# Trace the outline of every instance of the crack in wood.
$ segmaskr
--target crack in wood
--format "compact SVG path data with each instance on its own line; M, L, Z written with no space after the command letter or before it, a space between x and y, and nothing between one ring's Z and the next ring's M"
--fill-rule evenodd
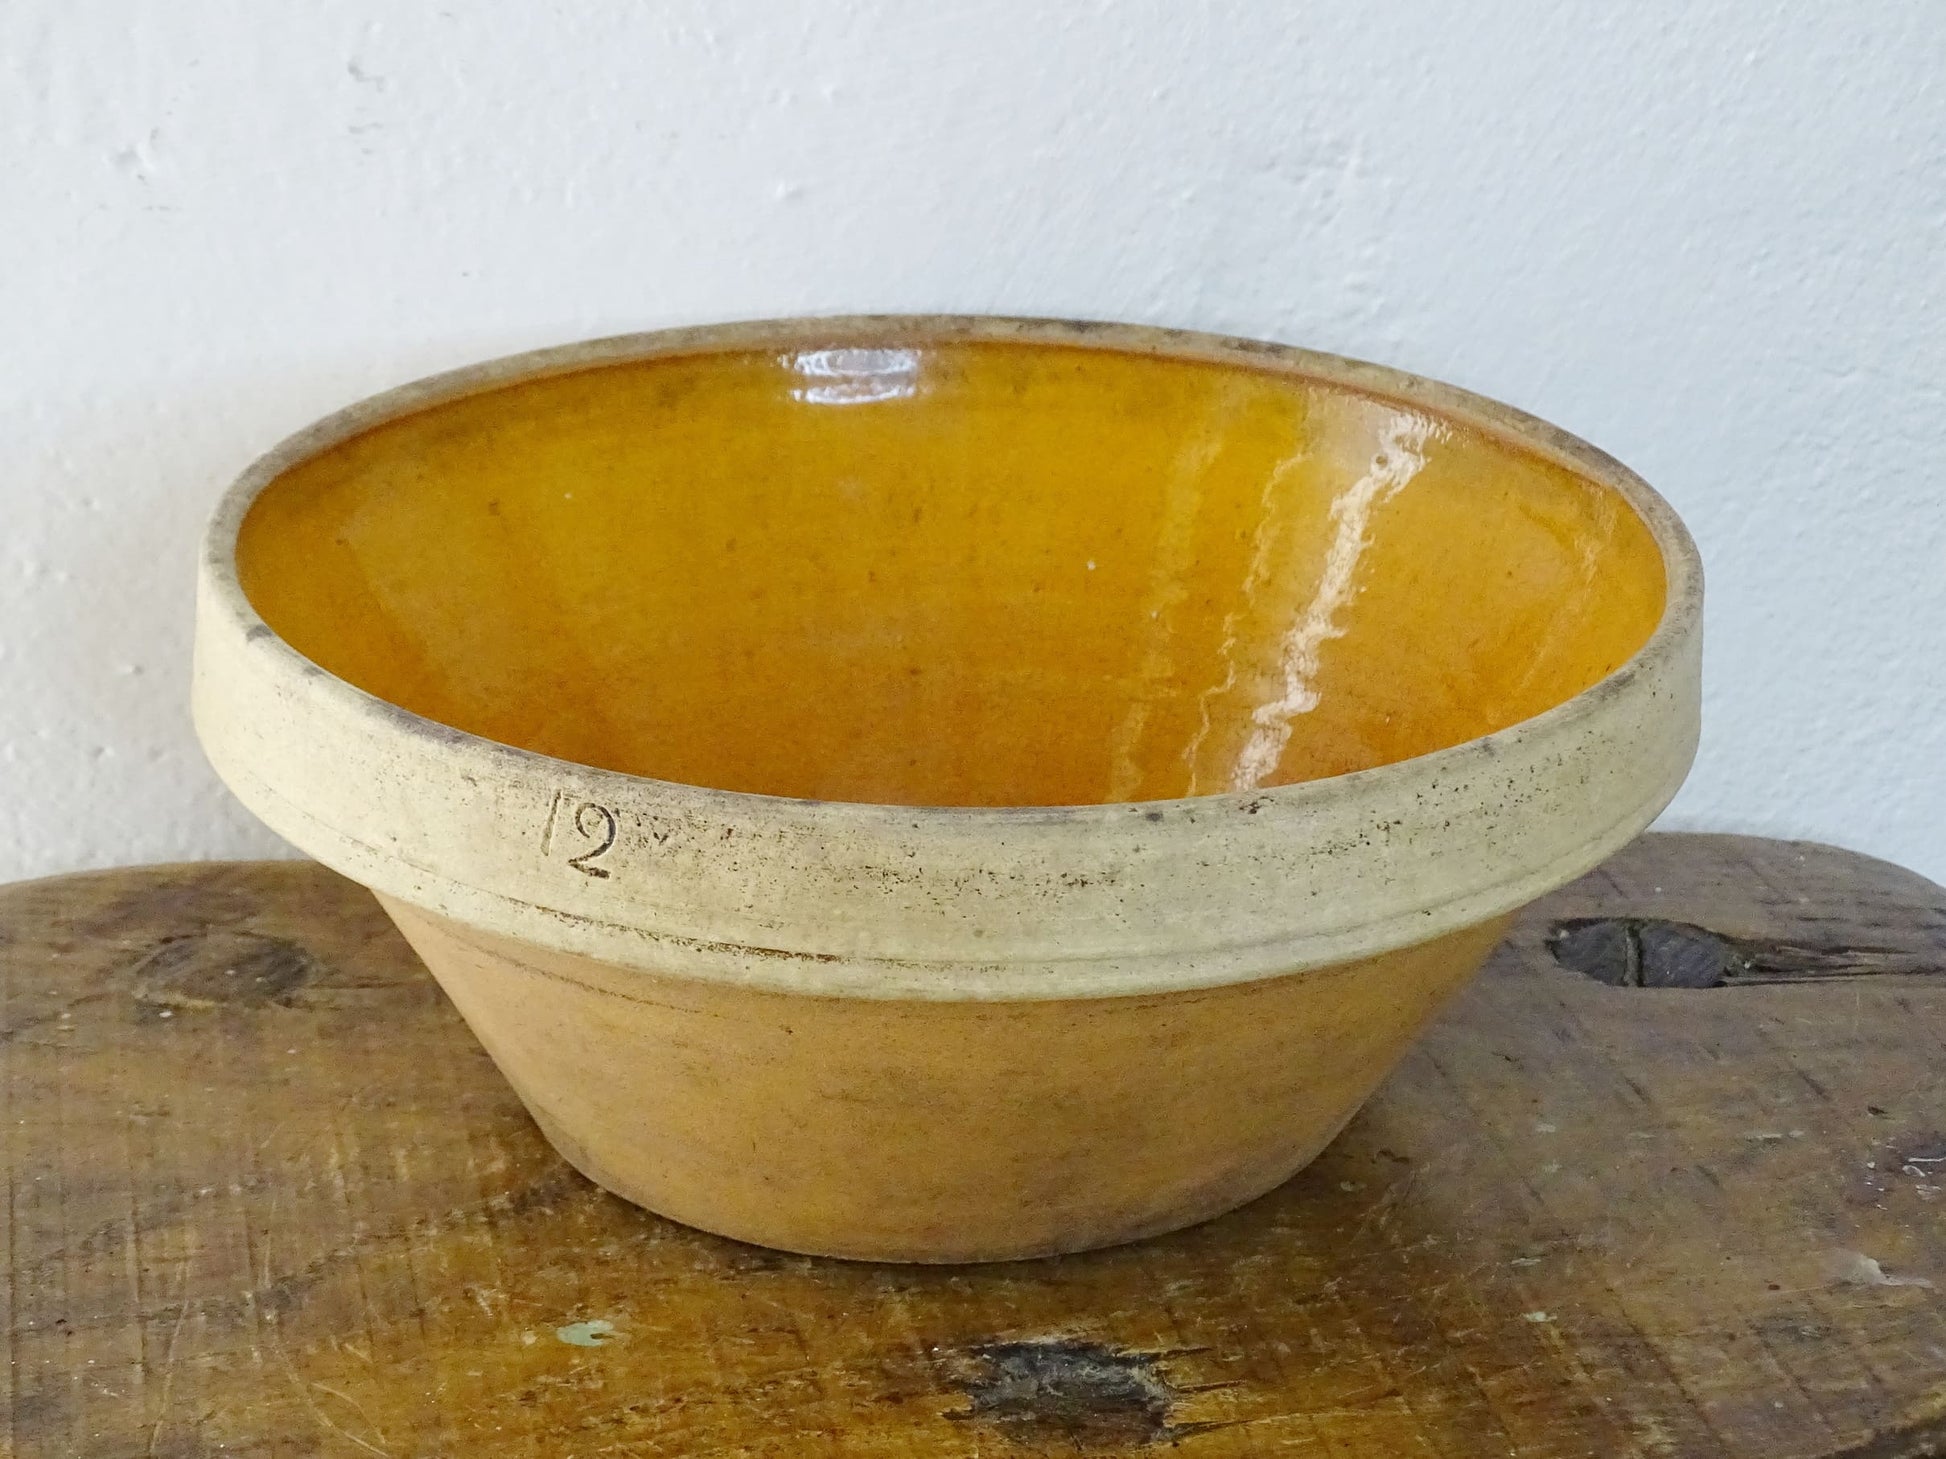
M1544 940L1556 963L1604 984L1617 987L1702 989L1871 977L1939 975L1944 958L1901 949L1854 944L1831 946L1732 936L1690 923L1643 917L1570 918L1555 923Z

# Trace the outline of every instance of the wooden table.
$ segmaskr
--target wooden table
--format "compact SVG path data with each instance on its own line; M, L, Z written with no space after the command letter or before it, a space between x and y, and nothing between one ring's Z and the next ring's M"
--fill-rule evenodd
M1903 1459L1946 1453L1946 893L1908 872L1815 845L1654 835L1539 908L1340 1140L1305 1173L1243 1211L1183 1234L1105 1253L1010 1266L924 1269L837 1263L769 1253L682 1229L602 1194L554 1157L443 998L363 892L310 864L209 865L110 872L0 889L0 1070L4 1070L10 1456L904 1456L1112 1454L1355 1456L1834 1456Z

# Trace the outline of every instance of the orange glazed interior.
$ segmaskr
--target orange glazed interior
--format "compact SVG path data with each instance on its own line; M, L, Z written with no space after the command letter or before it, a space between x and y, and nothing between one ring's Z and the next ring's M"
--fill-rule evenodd
M1466 741L1536 715L1593 685L1641 648L1664 610L1664 563L1649 530L1621 495L1503 437L1325 381L1268 370L1028 341L895 342L882 345L706 353L582 369L435 405L334 446L273 480L246 515L237 553L243 587L259 614L296 649L335 675L419 715L497 741L616 771L752 793L926 805L1052 805L1171 798L1271 786L1381 765Z

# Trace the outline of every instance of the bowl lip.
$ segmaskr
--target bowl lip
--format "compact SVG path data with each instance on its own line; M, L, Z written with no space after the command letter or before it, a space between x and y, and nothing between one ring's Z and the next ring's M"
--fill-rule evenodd
M1567 725L1585 716L1648 663L1673 656L1700 620L1703 580L1700 552L1672 505L1616 457L1536 416L1478 393L1381 364L1265 340L1157 326L1033 316L893 313L786 316L613 335L514 353L422 377L347 405L283 439L245 468L222 495L204 533L201 561L204 582L224 616L250 640L285 653L348 711L377 716L408 732L600 781L656 788L727 808L785 804L848 821L879 819L910 825L1022 824L1052 819L1117 822L1131 812L1292 800L1318 788L1377 784L1409 767L1470 760L1511 734ZM1544 457L1619 494L1647 527L1660 553L1666 578L1663 612L1644 643L1616 669L1564 701L1496 731L1385 764L1257 789L1134 801L968 806L821 799L734 790L613 770L499 741L415 713L336 675L292 646L257 612L241 585L236 552L243 522L261 494L290 469L360 435L443 404L536 380L657 359L778 349L899 347L961 342L1027 343L1204 363L1306 378L1463 424Z

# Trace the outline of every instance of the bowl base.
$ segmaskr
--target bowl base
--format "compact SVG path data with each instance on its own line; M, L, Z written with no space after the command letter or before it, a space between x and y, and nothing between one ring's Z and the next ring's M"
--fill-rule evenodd
M621 967L476 931L389 898L380 898L559 1152L605 1190L693 1227L771 1248L864 1260L949 1263L1028 1258L1118 1244L1208 1220L1273 1188L1314 1158L1367 1098L1425 1024L1475 970L1502 933L1502 919L1378 957L1231 986L1134 997L1030 1001L883 999L797 995Z

